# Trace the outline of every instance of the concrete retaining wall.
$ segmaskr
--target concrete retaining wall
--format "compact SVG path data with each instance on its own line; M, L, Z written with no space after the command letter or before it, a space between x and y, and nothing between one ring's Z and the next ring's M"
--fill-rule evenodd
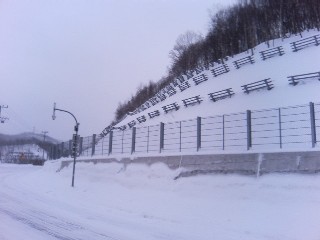
M121 160L113 158L97 159L77 160L77 162L110 163L114 162L126 165L131 164L144 164L149 165L160 162L166 164L170 169L184 168L183 172L178 177L198 174L221 173L235 173L249 175L259 175L278 172L279 173L315 173L320 171L320 151L313 151L311 152L287 152L265 153L228 154L196 155L161 156L147 157L138 157L133 159L127 158L122 158ZM73 162L69 160L70 161L62 161L60 170Z

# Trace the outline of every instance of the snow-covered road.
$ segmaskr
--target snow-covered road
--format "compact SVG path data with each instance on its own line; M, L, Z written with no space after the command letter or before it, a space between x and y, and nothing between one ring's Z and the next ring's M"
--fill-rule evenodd
M1 184L0 195L0 214L1 224L0 239L57 239L66 240L111 239L116 239L104 233L85 225L77 220L77 219L61 213L62 208L61 203L57 205L54 199L47 198L46 195L41 194L41 190L37 194L37 188L33 189L31 185L25 188L22 180L25 176L36 171L35 167L23 166L1 167L0 170L0 180ZM73 203L66 203L64 207L68 208ZM30 191L31 187L34 191ZM74 208L69 210L76 210Z
M169 170L164 165L142 166L128 166L125 170L119 164L77 164L75 188L71 188L71 167L56 173L58 163L48 162L44 167L21 165L0 164L0 240L11 240L29 239L96 240L113 239L126 240L157 240L161 239L188 240L198 239L203 240L217 239L221 240L244 239L249 240L288 239L320 240L320 175L269 175L258 178L232 175L201 176L172 180L179 172Z

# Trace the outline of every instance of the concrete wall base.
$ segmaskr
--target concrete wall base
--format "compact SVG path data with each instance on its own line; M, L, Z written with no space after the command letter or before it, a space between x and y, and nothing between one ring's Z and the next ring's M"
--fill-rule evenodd
M192 155L163 156L137 157L133 159L127 158L117 159L113 158L97 159L77 160L77 162L109 163L119 163L124 165L124 167L130 164L142 164L151 165L155 163L164 163L171 169L175 169L182 168L183 170L177 178L202 174L209 174L218 173L222 174L233 173L248 175L255 175L259 176L264 174L273 173L315 173L320 172L320 151L311 151L309 152L286 152L264 153L225 154ZM66 161L61 161L61 166L58 171L72 163L72 161Z

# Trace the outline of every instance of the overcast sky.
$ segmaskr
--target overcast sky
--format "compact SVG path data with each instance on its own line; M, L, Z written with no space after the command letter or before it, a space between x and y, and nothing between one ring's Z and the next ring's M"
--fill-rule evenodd
M74 120L66 114L57 111L55 122L51 118L54 101L58 107L72 112L80 123L80 135L87 136L100 132L113 120L115 110L119 102L123 102L131 97L139 85L158 80L165 75L170 62L168 54L173 47L178 36L189 30L205 35L208 29L210 12L213 12L224 6L234 3L237 0L0 0L0 105L8 105L9 109L2 109L1 117L8 116L10 120L0 126L0 133L15 134L28 131L49 131L49 135L61 140L69 140L73 133Z

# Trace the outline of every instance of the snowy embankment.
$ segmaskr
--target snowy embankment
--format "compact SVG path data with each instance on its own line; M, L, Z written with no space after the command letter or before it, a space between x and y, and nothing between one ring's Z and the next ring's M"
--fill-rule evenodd
M143 240L164 239L187 240L202 239L237 240L241 239L252 240L278 239L315 240L320 239L320 232L318 224L320 220L320 175L266 175L258 178L232 175L199 176L174 180L180 170L173 171L160 164L155 164L150 167L142 165L129 165L125 170L121 164L105 164L77 163L75 188L70 188L72 166L56 172L59 167L59 162L48 162L42 167L0 164L0 239L53 239L82 240L108 239Z
M268 108L283 107L303 104L320 101L320 85L318 80L307 80L297 86L290 85L287 76L316 72L320 70L319 64L320 58L320 46L311 45L297 52L293 52L289 43L305 38L319 34L317 30L310 30L302 32L302 37L299 35L284 39L277 39L269 41L269 46L265 43L260 44L253 49L253 57L256 63L243 65L240 69L236 69L232 62L247 56L251 55L251 51L245 52L231 57L225 62L230 68L230 72L214 77L210 70L222 65L217 65L197 75L205 74L209 79L196 86L191 78L188 81L192 86L182 92L176 87L177 94L174 95L142 112L126 118L116 125L118 127L129 124L133 120L137 122L137 118L143 116L147 116L147 121L136 125L138 127L158 124L160 121L165 123L195 118L198 116L202 117L241 112L248 110L256 110ZM271 91L262 90L248 94L243 93L241 86L250 83L268 78L272 80L274 87ZM232 88L235 94L232 98L214 102L210 100L208 94L228 88ZM281 56L276 56L263 61L259 52L281 46L282 46L285 54ZM199 95L203 100L202 104L185 108L181 100ZM166 114L162 111L162 107L175 102L182 107L178 110ZM160 116L149 119L148 113L157 110L161 112ZM184 76L185 80L188 77Z

